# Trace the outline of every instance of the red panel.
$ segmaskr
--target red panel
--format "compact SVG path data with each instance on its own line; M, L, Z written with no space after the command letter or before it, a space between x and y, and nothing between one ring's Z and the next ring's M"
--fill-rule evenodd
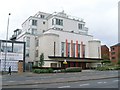
M78 41L76 41L76 57L78 57Z
M71 40L71 57L73 57L73 40Z
M66 57L68 57L68 42L66 38Z

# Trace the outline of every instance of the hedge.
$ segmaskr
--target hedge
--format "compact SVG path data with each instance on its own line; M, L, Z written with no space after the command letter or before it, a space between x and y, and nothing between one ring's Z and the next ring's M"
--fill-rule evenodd
M97 67L96 70L102 71L111 70L120 70L120 67L116 66L105 66L101 67Z
M80 67L70 67L68 68L59 70L59 73L60 72L81 72L82 70L82 68ZM44 73L51 73L55 72L55 70L54 70L51 68L47 69L33 69L33 73L39 73L37 74ZM56 71L57 73L58 71L58 70Z
M66 68L63 72L81 72L82 70L82 68L80 67L68 67L70 68Z
M34 69L33 72L36 73L40 74L41 73L52 73L53 71L54 70L50 68L48 69Z

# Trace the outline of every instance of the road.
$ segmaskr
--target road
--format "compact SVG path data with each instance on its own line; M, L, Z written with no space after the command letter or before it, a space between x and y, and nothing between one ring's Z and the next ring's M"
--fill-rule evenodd
M31 75L33 74L29 75L31 74L23 75L10 75L12 76L7 75L2 77L2 79L3 83L8 82L13 82L11 81L15 82L22 81L37 80L41 80L56 79L63 79L70 78L74 78L79 77L77 78L81 77L86 78L84 77L96 75L101 75L105 76L109 75L113 76L118 75L118 71L97 71L91 70L93 71L86 71L75 73L61 73L47 74L37 74Z
M118 83L120 79L119 77L119 79L117 78L108 78L110 79L106 79L94 80L84 81L74 82L60 83L45 84L41 84L27 85L9 86L5 88L118 88Z
M109 87L113 88L116 87L117 89L118 85L118 81L117 78L113 78L103 79L104 78L108 77L109 76L114 77L118 76L118 71L97 71L91 70L89 71L84 71L76 73L60 73L44 74L36 74L28 73L30 74L26 73L25 75L25 73L20 75L16 74L10 75L4 75L2 78L3 89L4 88L22 88L20 87L27 88L32 88L30 87L35 88L33 87L38 88L63 88L61 87L66 88L76 88L93 87L91 88L95 87L99 88L100 87ZM102 79L100 79L99 81L100 76ZM96 80L93 80L94 79Z

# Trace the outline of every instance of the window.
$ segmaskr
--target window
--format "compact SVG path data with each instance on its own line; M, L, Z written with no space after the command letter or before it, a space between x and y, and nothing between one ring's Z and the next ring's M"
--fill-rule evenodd
M25 56L28 57L29 57L29 49L26 49L26 53Z
M32 25L37 26L37 20L32 20Z
M45 21L43 21L43 24L45 24Z
M7 41L7 48L6 46L6 42L2 42L1 45L1 52L6 52L4 51L10 52L14 51L12 50L13 46L12 48L12 43L8 43Z
M115 50L114 46L112 49L113 50Z
M63 26L63 20L61 19L57 19L56 17L56 25L60 25Z
M70 57L70 43L68 43L68 57Z
M112 59L115 59L115 57L112 57Z
M44 15L40 15L41 18L45 18L45 16Z
M113 55L116 53L114 52L110 53Z
M65 43L63 41L61 44L61 56L64 57L64 51Z
M35 34L33 35L37 34L37 29L32 28L32 30L31 34Z
M61 28L54 28L57 30L64 30Z
M7 52L12 52L12 43L7 43Z
M51 67L57 67L57 63L51 63Z
M75 42L73 45L73 57L75 57Z
M52 19L52 25L54 25L54 19Z
M38 50L36 50L35 56L38 57Z
M26 40L26 47L30 47L30 37L27 37Z
M1 45L1 52L5 52L5 49L6 43L2 42Z
M83 45L83 58L85 58L85 45Z
M15 43L13 45L13 52L18 53L23 53L23 46L24 48L23 44Z
M35 39L36 43L36 47L39 46L39 40L37 39Z
M78 24L78 29L83 29L83 24Z
M78 44L78 57L80 57L80 44Z

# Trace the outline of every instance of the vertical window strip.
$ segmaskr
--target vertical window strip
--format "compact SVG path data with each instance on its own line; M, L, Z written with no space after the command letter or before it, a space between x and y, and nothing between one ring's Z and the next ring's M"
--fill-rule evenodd
M65 42L61 42L61 56L64 57L64 54Z

